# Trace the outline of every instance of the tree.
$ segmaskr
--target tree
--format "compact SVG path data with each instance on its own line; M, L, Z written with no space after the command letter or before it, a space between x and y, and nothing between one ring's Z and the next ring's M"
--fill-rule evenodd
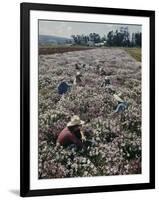
M139 33L135 33L135 40L136 46L142 47L141 46L141 41L142 39L141 32L137 32Z
M107 45L112 46L130 46L130 35L128 31L128 27L121 27L120 30L116 30L115 32L111 31L107 34Z
M70 36L73 38L75 44L82 45L87 45L88 43L88 41L93 41L91 42L97 43L101 42L101 38L99 34L95 33L91 33L88 35L83 35L85 34L78 35L74 35Z
M132 47L136 45L135 37L135 33L132 33L132 37L131 44Z
M124 36L125 35L117 30L115 31L117 32L115 32L113 40L114 46L119 46L123 45Z
M122 35L123 33L123 38L122 45L125 46L130 46L130 35L128 31L128 27L123 27L123 29L121 31ZM121 26L121 28L122 28L122 27Z
M113 40L114 42L114 35L113 31L110 31L107 35L107 45L110 46L115 46L112 44L114 44Z
M70 36L73 38L75 44L79 43L78 42L77 36L73 35Z
M99 43L101 40L100 35L96 33L90 33L89 36L90 41L93 41L95 43Z

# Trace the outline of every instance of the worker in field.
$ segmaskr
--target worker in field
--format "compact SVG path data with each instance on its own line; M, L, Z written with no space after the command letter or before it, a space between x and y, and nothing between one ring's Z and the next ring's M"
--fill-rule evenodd
M111 85L111 81L109 77L105 76L104 80L101 85L101 87L107 87Z
M68 92L68 90L69 92L71 88L71 84L70 84L63 79L59 84L57 90L58 88L58 94L62 95Z
M75 80L70 80L70 83L69 83L63 79L62 80L59 84L57 88L58 92L58 94L62 95L62 96L68 92L72 91L71 90L71 87L74 86L82 86L82 81L81 77L82 77L81 73L78 71L76 74L75 78L73 79Z
M76 74L75 79L74 77L73 85L77 86L81 86L82 85L82 81L81 77L82 77L81 73L78 71Z
M80 116L74 115L71 119L69 123L68 121L67 127L65 127L59 135L57 139L57 145L61 145L65 147L72 146L72 147L76 147L77 149L81 149L83 146L83 142L85 139L84 135L81 129L82 129L82 125L84 124L84 120L83 122L79 117Z
M101 76L105 76L107 74L103 67L99 67L99 73Z
M122 99L121 99L120 95L121 97L121 93L117 94L119 95L115 94L113 96L117 102L118 103L115 110L114 109L114 113L120 113L125 111L128 107L128 103Z

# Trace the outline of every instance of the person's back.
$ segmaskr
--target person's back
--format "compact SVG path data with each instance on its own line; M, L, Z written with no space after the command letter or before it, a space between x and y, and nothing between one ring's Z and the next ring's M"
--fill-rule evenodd
M67 127L63 129L60 133L57 139L57 143L58 143L63 146L66 147L72 144L74 144L78 147L81 148L82 146L82 141L80 139L80 134L78 133L74 134L76 133L71 132L69 128Z
M70 86L67 82L63 81L58 85L58 92L61 96L62 95L69 91L70 87Z

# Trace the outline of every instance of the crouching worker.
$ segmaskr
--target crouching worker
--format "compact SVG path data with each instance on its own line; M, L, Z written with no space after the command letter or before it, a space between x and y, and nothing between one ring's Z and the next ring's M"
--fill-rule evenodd
M82 126L84 123L84 121L80 120L80 118L76 115L74 115L71 119L71 120L67 125L67 127L63 129L61 133L59 135L57 139L57 145L61 145L65 147L76 147L77 149L81 149L83 147L83 143L81 142L85 139L84 138L83 134L81 130Z
M113 112L116 113L120 113L125 111L128 107L128 103L120 98L118 95L114 94L114 98L117 100L118 104L116 107L115 111Z

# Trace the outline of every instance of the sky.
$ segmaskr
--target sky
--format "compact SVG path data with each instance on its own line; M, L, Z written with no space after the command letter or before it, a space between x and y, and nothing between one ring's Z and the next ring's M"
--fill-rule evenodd
M98 33L101 37L108 34L109 31L114 30L114 31L118 29L119 30L121 26L124 27L128 27L128 30L130 34L134 32L141 32L141 26L139 25L131 25L115 24L97 23L79 22L58 21L52 21L40 20L39 23L39 34L42 35L51 35L55 36L71 38L71 35L75 35L80 34L88 35L88 34L93 32Z

